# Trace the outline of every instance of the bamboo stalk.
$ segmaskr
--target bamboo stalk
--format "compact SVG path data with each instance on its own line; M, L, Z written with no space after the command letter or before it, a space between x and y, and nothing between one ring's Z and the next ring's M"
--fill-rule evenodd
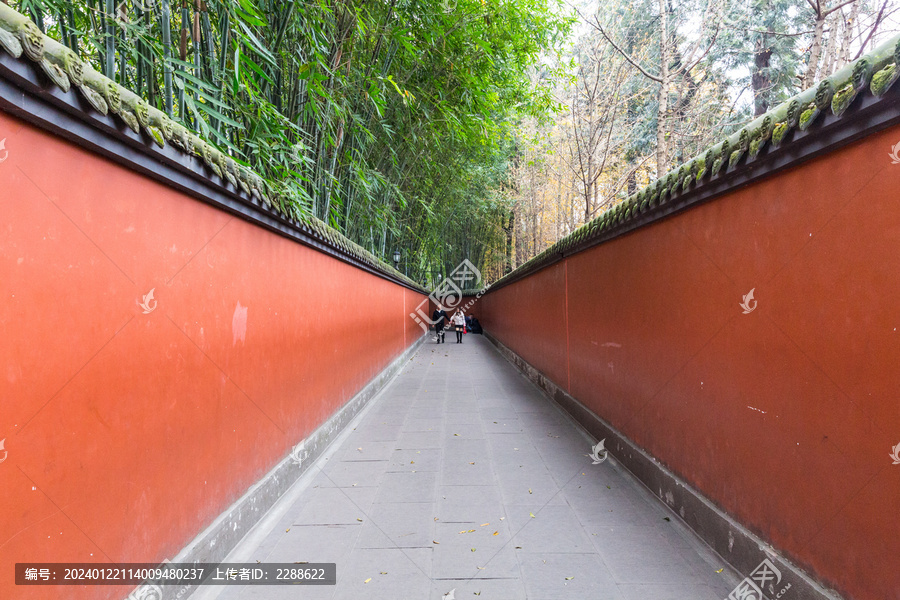
M165 109L168 116L173 117L173 86L171 66L169 62L172 56L171 45L171 17L169 0L161 0L161 8L160 23L164 55L163 73L164 75Z
M181 12L181 20L179 50L179 57L182 62L186 62L187 56L188 22L190 17L187 5L187 0L183 0ZM183 85L178 87L176 92L178 107L178 114L183 123L189 124L190 120L190 115L186 114L186 110L185 93ZM182 66L176 66L176 73L182 72Z
M104 17L105 29L105 52L104 75L111 80L115 79L115 26L114 22L115 0L106 0L105 5Z
M75 23L74 12L71 5L67 5L65 11L69 34L67 38L63 38L67 41L67 44L77 55L79 51Z
M43 12L40 4L36 2L31 5L30 10L31 15L33 22L37 25L41 32L45 32L45 28L43 16Z
M139 95L143 94L144 83L145 79L145 60L143 56L144 45L139 36L135 41L136 59L136 91ZM139 23L143 22L144 13L136 2L134 7L135 17L135 22Z

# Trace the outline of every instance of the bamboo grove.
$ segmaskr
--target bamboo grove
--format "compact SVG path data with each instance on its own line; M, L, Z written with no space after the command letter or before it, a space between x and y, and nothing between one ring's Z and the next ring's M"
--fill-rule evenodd
M400 269L417 280L433 282L465 257L482 266L503 235L504 199L515 122L522 116L542 118L552 106L550 91L533 84L527 73L529 66L567 35L572 20L562 17L554 0L380 0L375 2L360 0L2 0L31 17L44 32L66 44L101 73L143 96L147 101L264 176L287 197L298 216L316 216L389 262L397 249L401 254Z

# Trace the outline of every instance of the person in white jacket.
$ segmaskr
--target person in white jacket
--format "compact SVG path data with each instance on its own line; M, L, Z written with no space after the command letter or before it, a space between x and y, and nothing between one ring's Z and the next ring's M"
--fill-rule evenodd
M464 332L465 324L465 316L461 309L457 309L451 319L451 323L454 327L456 333L457 343L462 343L462 337Z

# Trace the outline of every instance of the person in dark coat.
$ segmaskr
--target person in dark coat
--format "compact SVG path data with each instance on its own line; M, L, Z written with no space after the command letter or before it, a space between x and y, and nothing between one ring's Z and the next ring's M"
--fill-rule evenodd
M468 324L468 330L475 334L482 334L482 328L478 320L473 315Z
M437 337L437 343L443 343L445 333L444 329L445 325L445 321L449 321L449 317L448 315L441 305L438 304L432 316L432 320L435 325L435 330Z

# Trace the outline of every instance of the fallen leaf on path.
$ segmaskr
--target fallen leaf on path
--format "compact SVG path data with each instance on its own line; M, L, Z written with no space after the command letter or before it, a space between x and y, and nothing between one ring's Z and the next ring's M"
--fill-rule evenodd
M535 518L535 514L534 516L533 512L530 512L529 514L531 518Z
M493 536L497 536L499 533L499 531L495 531L492 535Z
M371 578L368 578L363 582L367 584L368 583L371 581Z

